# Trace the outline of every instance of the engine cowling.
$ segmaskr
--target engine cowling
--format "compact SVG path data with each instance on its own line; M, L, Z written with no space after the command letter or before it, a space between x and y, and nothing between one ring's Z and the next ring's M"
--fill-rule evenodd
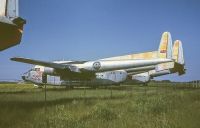
M53 68L46 67L37 65L34 67L35 72L36 71L38 71L44 73L42 74L51 75L56 75L57 73L55 69Z
M127 72L123 70L119 70L115 71L110 71L106 72L96 73L96 78L99 79L103 79L113 81L113 82L118 83L125 81L127 78Z
M44 67L44 74L52 75L56 75L57 74L55 69L54 68Z
M142 83L146 83L150 81L150 74L149 76L148 72L144 73L138 74L135 75L132 75L132 78L131 79L138 82Z

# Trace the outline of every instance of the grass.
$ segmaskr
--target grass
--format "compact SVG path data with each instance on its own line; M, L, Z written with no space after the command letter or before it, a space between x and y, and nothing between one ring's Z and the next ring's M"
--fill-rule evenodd
M0 127L4 128L8 127L12 128L38 128L42 127L51 128L62 128L66 127L73 128L105 128L109 127L116 128L186 128L199 128L200 124L199 120L200 118L200 89L181 85L177 85L176 88L168 85L164 86L156 86L152 85L148 87L134 86L115 87L107 89L103 88L97 89L73 89L71 90L63 88L47 87L47 103L44 102L44 89L35 88L29 84L25 85L21 84L18 85L14 84L0 84Z

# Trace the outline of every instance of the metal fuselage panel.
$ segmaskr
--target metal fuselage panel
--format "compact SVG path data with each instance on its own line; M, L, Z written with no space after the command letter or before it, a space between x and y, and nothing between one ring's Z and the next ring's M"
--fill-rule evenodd
M79 69L83 69L88 71L101 72L115 70L127 69L132 68L142 67L155 65L161 63L168 62L172 61L168 59L150 59L148 60L122 60L124 61L116 60L104 60L90 61L86 62L83 64L75 64L74 66L78 67Z

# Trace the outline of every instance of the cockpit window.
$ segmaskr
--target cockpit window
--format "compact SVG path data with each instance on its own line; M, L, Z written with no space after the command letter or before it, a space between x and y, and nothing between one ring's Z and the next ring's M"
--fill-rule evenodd
M40 71L40 68L33 68L32 71Z
M40 68L35 68L35 71L40 71Z

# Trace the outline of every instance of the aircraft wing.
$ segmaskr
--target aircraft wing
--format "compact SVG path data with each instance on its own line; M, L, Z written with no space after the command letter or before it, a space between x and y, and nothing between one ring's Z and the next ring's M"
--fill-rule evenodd
M77 73L84 72L86 73L91 72L97 72L108 71L124 69L132 68L136 68L155 65L158 64L167 62L171 62L171 60L167 59L162 59L144 60L135 60L111 61L87 61L82 63L84 64L76 64L76 60L74 63L56 63L43 61L30 59L29 58L15 57L10 59L13 61L14 61L26 63L30 64L39 65L52 68L59 70L67 71L68 73L73 72Z
M78 72L74 70L76 70L74 66L63 64L58 64L56 63L43 61L30 59L28 58L16 57L14 57L9 60L20 62L29 64L38 65L44 66L57 69L66 70L76 72Z

